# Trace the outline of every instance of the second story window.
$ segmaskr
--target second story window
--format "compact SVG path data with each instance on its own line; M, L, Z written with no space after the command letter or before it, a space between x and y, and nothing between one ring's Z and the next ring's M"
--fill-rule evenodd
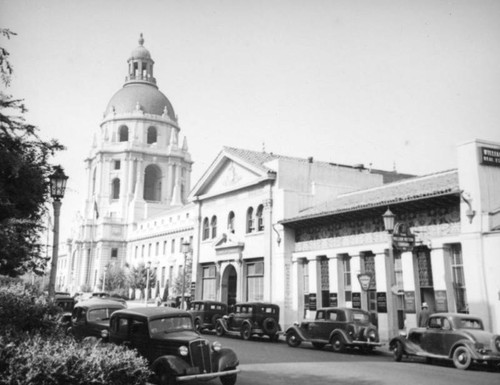
M210 233L209 222L208 218L205 218L203 222L203 229L202 240L205 240L209 238Z
M256 216L257 227L257 231L262 231L264 230L263 211L263 205L259 205L257 209Z
M213 216L211 220L211 228L212 238L215 238L217 235L217 217L215 216Z
M227 227L228 232L233 233L234 233L234 223L235 215L233 211L231 211L228 216L228 220Z
M246 231L247 233L251 233L254 229L253 218L253 208L251 207L249 207L247 211L247 222Z
M120 181L118 178L114 178L112 182L112 199L119 199L120 195Z

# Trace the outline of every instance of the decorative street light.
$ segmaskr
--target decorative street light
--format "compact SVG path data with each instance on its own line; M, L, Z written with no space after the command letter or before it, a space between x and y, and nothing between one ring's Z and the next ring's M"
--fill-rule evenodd
M187 254L189 253L191 244L187 241L186 241L182 243L182 252L184 255L183 275L182 280L182 286L181 303L180 305L181 309L184 309L185 297L185 288L186 272L186 268Z
M382 215L384 223L385 230L390 234L393 232L395 224L395 215L391 212L389 208L388 208L386 212Z
M54 218L53 235L53 248L48 293L49 291L49 297L53 298L55 294L55 284L57 273L57 267L59 235L59 223L60 211L62 203L61 200L64 196L68 176L65 175L61 166L54 166L55 172L49 177L50 185L50 195L53 199Z
M103 278L102 291L105 292L106 290L105 291L106 276L108 268L108 266L105 266L103 270Z
M149 286L150 275L151 261L148 261L146 265L147 274L145 298L145 303L147 307L148 300L148 296Z

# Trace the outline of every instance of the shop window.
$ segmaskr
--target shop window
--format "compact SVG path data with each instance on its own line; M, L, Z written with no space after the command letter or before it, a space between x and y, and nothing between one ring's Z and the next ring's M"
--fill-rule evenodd
M202 299L207 300L215 300L216 298L215 294L216 282L216 269L215 265L210 265L202 267Z
M263 295L264 289L264 265L262 261L251 263L247 264L247 301L262 301L264 297Z

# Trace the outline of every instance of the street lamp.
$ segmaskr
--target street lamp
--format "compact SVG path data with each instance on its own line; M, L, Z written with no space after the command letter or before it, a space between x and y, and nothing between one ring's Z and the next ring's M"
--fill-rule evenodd
M147 307L148 297L149 285L150 275L151 261L148 261L146 265L147 275L146 286L145 299L145 303Z
M58 246L59 240L59 223L60 211L62 203L61 200L64 196L68 176L65 175L61 166L54 166L55 172L49 177L50 185L50 195L53 199L54 218L53 235L53 248L48 292L50 297L53 298L55 294L55 284L57 273Z
M385 230L390 234L393 232L395 224L395 215L391 212L389 208L388 208L386 212L382 215L384 223Z
M186 241L182 243L182 252L184 255L183 275L182 280L182 285L181 304L181 308L184 308L185 296L185 288L186 272L186 268L187 254L189 253L191 244L187 241Z
M105 292L105 288L106 276L108 268L108 266L105 266L103 272L103 278L102 291Z

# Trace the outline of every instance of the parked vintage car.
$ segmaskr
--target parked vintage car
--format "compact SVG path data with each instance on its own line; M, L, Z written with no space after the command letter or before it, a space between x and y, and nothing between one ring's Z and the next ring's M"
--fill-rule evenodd
M263 336L266 335L273 341L278 341L281 329L279 322L279 314L280 310L278 305L260 302L250 302L246 303L237 303L234 307L234 311L228 315L218 319L216 325L216 331L217 335L221 336L225 334L234 335L239 335L242 339L247 340L253 335Z
M341 352L348 347L358 347L365 351L371 351L375 348L382 345L379 340L378 330L370 321L370 313L361 309L343 308L335 308L323 308L317 310L315 319L311 321L304 321L299 324L297 323L286 330L286 341L289 346L293 347L297 347L303 342L310 342L315 348L321 349L330 343L333 351Z
M76 302L73 297L71 297L69 293L55 292L55 304L62 309L62 313L59 320L62 326L66 327L70 326L71 322L72 311L73 311Z
M71 325L69 332L77 339L82 339L88 337L93 337L106 339L108 335L110 318L113 313L118 310L125 309L126 305L116 301L98 298L95 298L84 301L78 302L73 309L71 320Z
M188 311L192 314L194 321L195 329L200 332L204 330L210 330L215 329L216 323L218 319L227 314L227 304L222 302L206 300L200 300L191 302L190 307Z
M403 356L413 356L426 357L428 362L434 359L441 359L452 360L456 368L465 370L469 368L473 362L486 363L492 366L500 364L500 335L495 335L484 330L483 322L480 318L466 314L444 313L437 313L430 316L426 327L410 329L408 336L399 336L391 340L389 346L393 353L394 361L401 361Z
M109 339L111 343L122 344L135 349L148 360L156 377L153 381L162 385L170 385L190 380L209 380L219 377L223 385L235 385L237 378L239 361L235 353L230 349L221 347L221 343L215 342L211 343L202 337L195 331L192 316L186 311L174 308L173 307L156 307L136 308L117 311L112 315Z

